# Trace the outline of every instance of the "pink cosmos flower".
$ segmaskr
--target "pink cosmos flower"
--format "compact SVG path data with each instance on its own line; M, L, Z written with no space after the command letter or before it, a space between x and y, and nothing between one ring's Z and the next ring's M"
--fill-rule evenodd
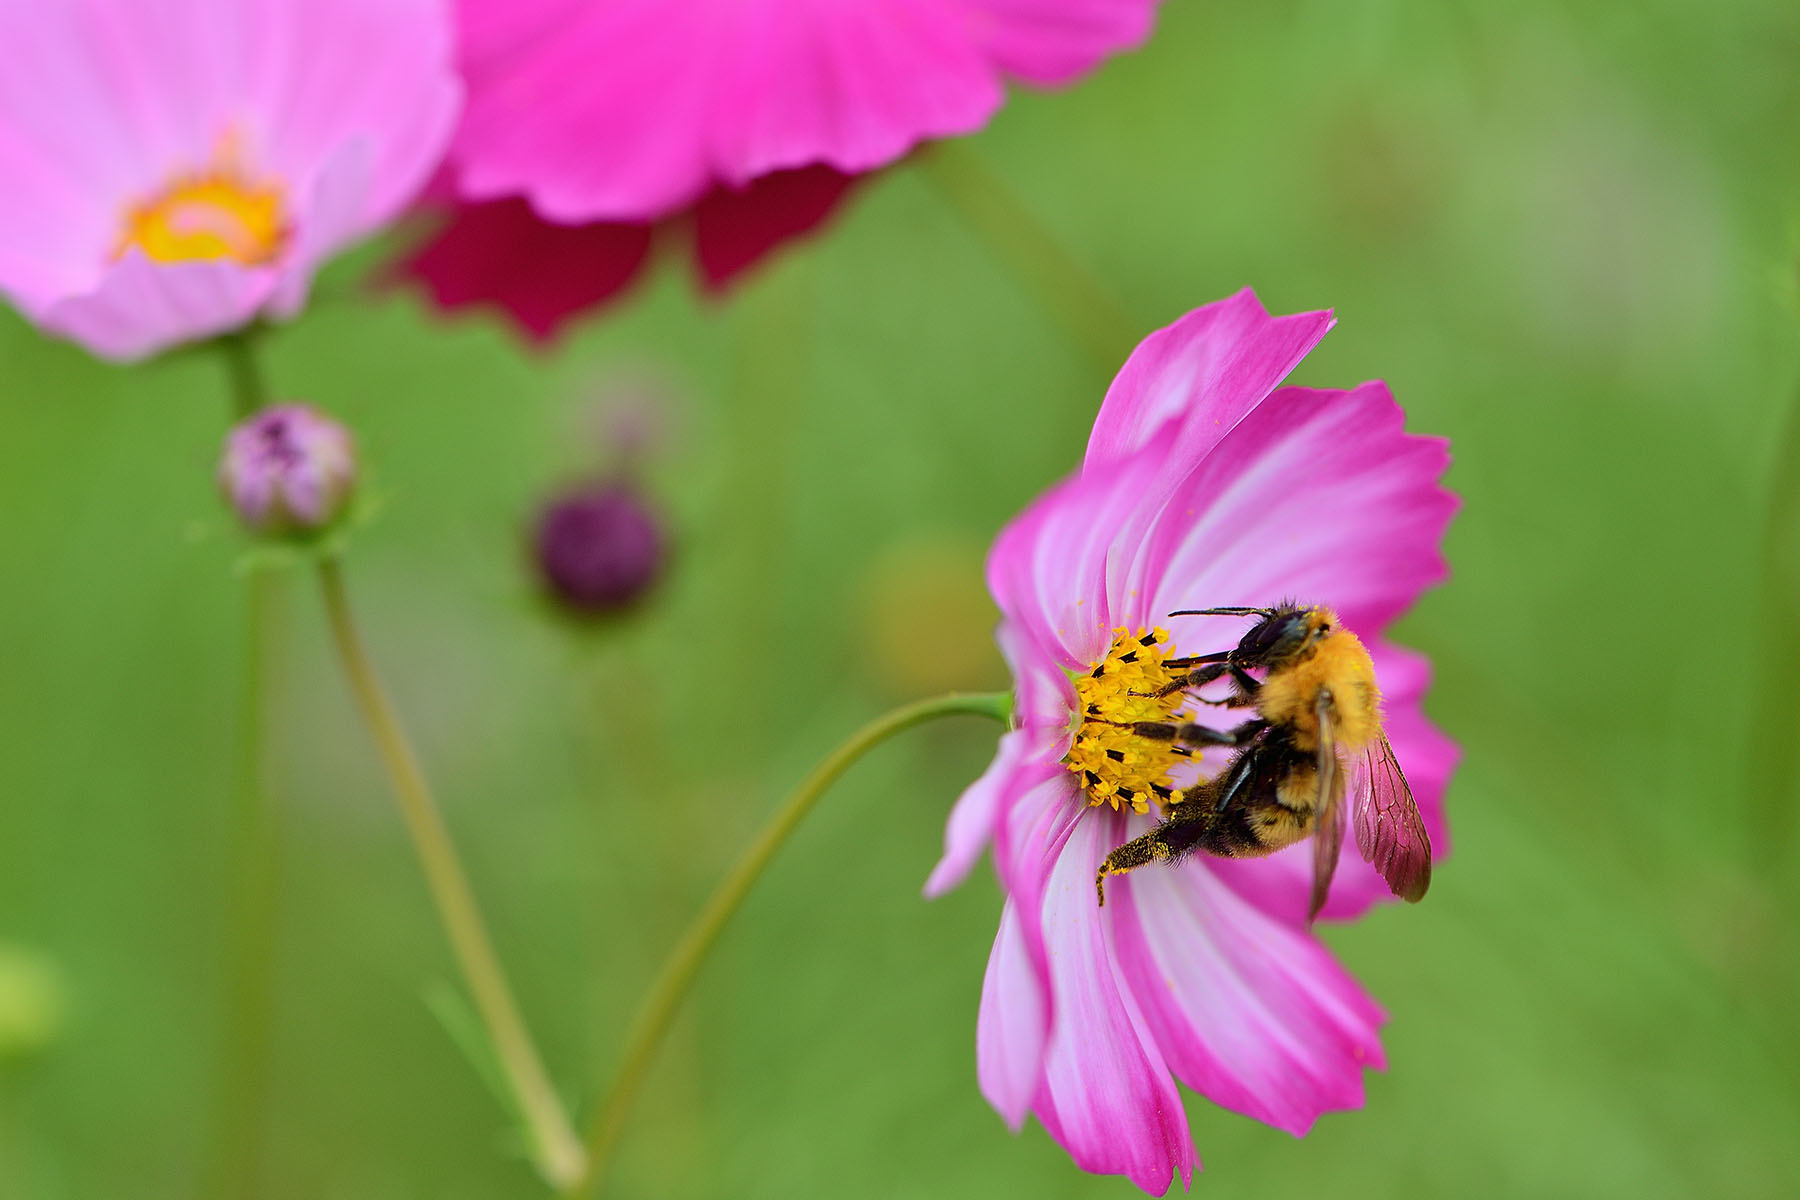
M989 769L961 796L948 823L945 854L926 886L932 896L957 884L988 847L1007 897L985 979L976 1035L982 1093L1015 1129L1031 1111L1086 1171L1123 1174L1156 1195L1198 1166L1175 1080L1224 1106L1300 1135L1325 1111L1361 1106L1364 1069L1383 1066L1379 1009L1307 929L1312 847L1306 842L1264 859L1189 858L1110 879L1104 909L1095 902L1095 871L1110 851L1154 826L1150 784L1179 786L1224 765L1221 752L1201 754L1198 770L1171 755L1128 758L1109 779L1075 773L1085 683L1092 667L1138 650L1135 635L1161 629L1150 659L1230 649L1246 626L1239 618L1169 616L1192 607L1272 604L1285 597L1331 606L1368 645L1385 696L1387 730L1440 856L1446 847L1441 794L1458 752L1419 710L1430 673L1425 660L1382 639L1382 629L1446 572L1438 543L1457 501L1437 484L1448 459L1446 442L1405 434L1402 413L1382 383L1335 391L1276 386L1334 323L1329 311L1270 318L1249 290L1191 313L1139 345L1105 396L1081 471L1043 496L1000 534L989 559L988 584L1004 616L997 637L1016 679L1015 719ZM1353 918L1389 893L1373 866L1345 853L1322 917ZM1245 714L1197 707L1192 718L1221 725Z
M315 269L328 254L394 216L431 172L452 130L462 90L453 68L449 15L435 0L0 0L0 242L0 290L37 324L109 358L133 359L176 343L228 331L261 315L285 318L302 305Z
M1146 38L1158 0L615 0L457 0L462 62L471 97L449 157L459 206L442 236L401 269L426 282L441 305L496 302L539 338L581 310L619 294L640 272L648 226L691 211L700 270L709 289L722 287L760 255L818 226L840 204L851 178L893 162L922 141L979 130L1004 101L1004 78L1045 87L1067 85L1106 57ZM507 247L520 247L533 269L517 269ZM594 268L584 280L567 266L576 262Z

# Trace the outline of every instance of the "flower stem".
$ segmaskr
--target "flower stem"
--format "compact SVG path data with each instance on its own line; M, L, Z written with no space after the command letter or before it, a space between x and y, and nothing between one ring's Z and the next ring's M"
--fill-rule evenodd
M241 420L253 414L268 403L270 395L256 356L256 341L261 331L257 325L251 325L221 336L216 340L223 355L230 382L236 417Z
M913 157L921 172L991 253L1108 372L1121 365L1139 339L1133 322L1093 274L1064 249L1060 242L1000 177L988 169L976 152L957 139L934 143Z
M274 788L270 770L269 717L271 679L275 667L277 631L283 626L279 582L270 572L258 571L249 576L238 793L226 910L229 977L223 1025L224 1056L216 1128L216 1151L207 1193L224 1198L254 1195L263 1106L266 1094L275 960L276 877L278 869Z
M274 790L270 760L269 707L279 635L284 625L279 580L260 570L247 579L243 685L240 714L240 758L225 910L228 978L222 1025L223 1053L215 1128L216 1156L211 1159L206 1194L233 1197L254 1194L263 1107L266 1093L273 992L277 857ZM219 338L235 417L245 418L266 403L267 393L255 361L250 329Z
M786 800L703 907L669 957L649 993L627 1037L623 1060L615 1081L588 1128L586 1168L561 1194L564 1200L577 1200L597 1188L631 1107L657 1049L712 947L770 861L833 782L869 750L904 730L945 715L968 714L989 716L1007 722L1012 700L1007 694L949 695L904 705L865 725L829 755Z
M319 580L339 658L388 773L441 920L531 1138L534 1163L551 1186L564 1187L583 1174L583 1152L519 1014L464 871L420 765L368 655L353 618L339 561L328 557L319 563Z

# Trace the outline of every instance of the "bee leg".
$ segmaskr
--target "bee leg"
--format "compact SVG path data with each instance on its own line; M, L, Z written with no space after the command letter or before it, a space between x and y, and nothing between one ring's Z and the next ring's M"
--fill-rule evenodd
M1139 867L1172 859L1175 854L1166 843L1159 838L1162 826L1122 845L1108 855L1097 871L1096 886L1098 903L1102 908L1105 903L1105 880L1108 875L1126 873Z
M1205 800L1210 799L1211 803L1203 806L1215 814L1225 811L1233 799L1245 785L1257 764L1258 754L1254 751L1246 751L1236 757L1223 774L1184 793L1182 804L1192 799Z
M1232 694L1219 699L1195 698L1200 703L1215 706L1231 708L1253 708L1262 685L1242 667L1233 665L1230 670L1235 689Z
M1234 651L1226 650L1206 654L1169 657L1162 662L1165 667L1173 669L1187 669L1209 664L1223 664L1229 662Z
M1244 667L1233 664L1216 663L1189 672L1152 693L1157 699L1182 691L1196 690L1229 674L1235 686L1234 694L1220 699L1197 698L1200 703L1216 706L1241 708L1252 707L1261 685Z
M1224 663L1215 663L1189 671L1152 693L1158 699L1176 692L1199 688L1227 674L1231 669L1229 665Z
M1266 721L1256 717L1228 730L1220 730L1196 723L1148 722L1117 723L1147 740L1175 742L1187 746L1242 746L1268 726Z
M1144 866L1175 861L1193 849L1206 844L1217 821L1216 813L1203 805L1190 815L1172 815L1149 832L1120 846L1109 854L1098 869L1096 876L1097 900L1103 908L1105 901L1105 879L1110 875L1124 874Z

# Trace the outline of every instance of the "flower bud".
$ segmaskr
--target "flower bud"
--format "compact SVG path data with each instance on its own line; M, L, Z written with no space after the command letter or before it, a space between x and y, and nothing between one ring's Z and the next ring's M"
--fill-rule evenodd
M612 479L576 487L548 505L537 522L534 545L537 565L551 592L569 609L581 615L599 616L617 612L635 603L661 574L665 556L664 538L658 521L628 482Z
M315 409L302 404L283 404L266 408L241 421L227 436L218 479L225 498L249 530L262 535L307 536L328 527L342 514L357 482L354 442L346 427Z

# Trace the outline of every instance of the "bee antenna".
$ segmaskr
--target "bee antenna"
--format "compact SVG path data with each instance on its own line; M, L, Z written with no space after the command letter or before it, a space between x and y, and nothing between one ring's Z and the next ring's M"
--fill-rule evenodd
M1180 610L1169 613L1168 616L1193 615L1218 615L1247 616L1251 615L1268 616L1273 610L1263 608L1235 606L1233 607L1219 607L1194 610Z

